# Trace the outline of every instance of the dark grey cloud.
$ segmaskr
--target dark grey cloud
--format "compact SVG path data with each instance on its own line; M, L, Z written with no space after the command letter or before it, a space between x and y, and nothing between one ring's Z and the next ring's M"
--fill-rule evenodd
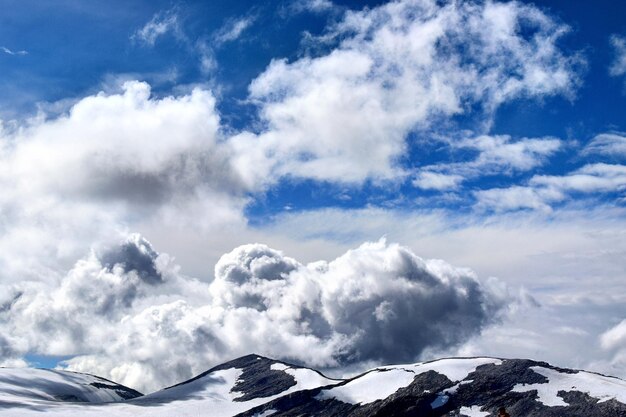
M139 235L133 235L128 241L120 245L105 251L99 258L103 266L111 273L115 266L120 266L125 273L135 272L143 281L152 284L157 284L163 282L163 279L155 264L158 254L152 247L150 243Z

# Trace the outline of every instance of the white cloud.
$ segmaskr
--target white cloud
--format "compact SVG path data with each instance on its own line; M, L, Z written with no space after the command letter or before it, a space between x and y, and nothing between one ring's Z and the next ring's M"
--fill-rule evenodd
M144 390L150 390L188 378L214 364L251 351L320 366L336 366L371 361L408 361L416 359L425 348L447 348L460 344L495 320L504 303L511 297L494 282L480 283L471 270L454 267L440 260L424 261L406 248L382 241L364 244L330 262L320 261L305 265L263 245L255 244L242 246L223 256L215 268L215 280L209 285L181 275L169 256L157 253L141 236L133 235L120 246L96 252L77 262L55 289L43 284L23 283L15 285L2 296L9 301L3 310L0 328L16 340L5 343L12 351L56 355L79 355L68 361L70 369L96 373Z
M482 171L498 172L515 171L527 171L535 168L545 162L546 157L553 155L561 147L562 143L559 139L553 138L525 138L515 141L511 140L511 136L503 135L493 136L483 135L476 138L463 141L456 146L463 148L476 149L479 153L476 160L467 165L468 168Z
M542 186L561 191L575 191L587 193L608 192L614 192L626 189L626 166L602 163L595 164L588 164L577 170L565 176L535 176L530 180L531 185Z
M623 348L626 344L626 320L622 320L622 321L602 334L600 341L601 345L604 349L610 349Z
M175 37L179 38L183 37L179 19L176 9L172 9L155 14L152 19L141 28L134 32L130 39L143 43L148 46L154 46L154 45L158 38L162 37L169 33L173 34Z
M603 133L595 136L585 147L582 154L589 155L602 155L616 157L626 157L626 136L618 133Z
M626 74L626 38L617 35L613 35L610 39L612 45L614 49L615 55L615 59L611 66L610 65L609 71L612 76L620 76Z
M600 335L600 345L604 351L608 353L611 356L603 361L598 361L598 367L603 367L609 370L609 372L616 372L619 374L622 370L626 368L626 318L608 329Z
M245 31L253 24L255 20L255 16L248 16L235 19L227 20L225 24L212 36L213 41L220 45L229 42L231 42L241 37L244 31Z
M203 73L207 74L211 74L217 69L218 65L216 58L216 50L222 47L226 43L234 41L240 38L243 34L256 20L256 16L251 15L235 19L229 19L223 24L221 28L215 31L210 38L210 42L200 39L195 42L194 50L198 54L200 62L200 68Z
M19 55L24 56L22 55L26 55L29 53L25 50L12 50L4 46L2 46L1 48L0 46L0 50L6 54L13 55Z
M417 178L413 180L413 185L420 188L425 189L446 190L459 188L458 187L464 178L460 175L436 173L436 172L423 171L418 174Z
M326 12L332 10L336 7L332 1L328 0L301 0L291 2L290 7L289 7L292 12L299 13L306 11L316 13L321 13Z
M543 164L546 159L558 151L562 145L562 141L558 139L549 137L541 138L523 138L515 141L508 135L482 135L477 137L464 139L450 139L445 142L452 152L460 150L470 150L478 153L474 158L464 162L441 163L422 167L412 185L425 189L436 189L443 190L457 187L462 181L492 175L510 175L517 172L523 172L531 170ZM509 196L513 196L514 192L508 192ZM515 193L520 195L519 188Z
M482 209L491 209L497 211L505 211L523 209L534 209L549 212L551 211L550 203L556 201L561 201L564 197L560 192L552 190L536 189L531 187L519 186L512 186L507 188L501 188L482 190L474 192L477 202L477 208Z
M39 276L46 277L55 276L47 269L65 266L87 247L116 236L131 224L154 222L166 230L176 229L187 223L198 229L244 223L242 211L247 199L244 194L247 189L229 163L230 149L219 143L220 120L215 109L215 100L210 92L198 89L180 97L151 98L149 85L137 82L127 82L122 93L107 95L102 93L79 100L69 112L54 119L37 119L12 133L6 132L0 140L0 181L3 191L0 200L3 216L0 241L0 263L4 280Z
M552 204L565 201L574 193L597 194L621 192L626 188L626 166L617 164L596 163L587 165L564 175L535 175L528 181L528 185L515 185L504 188L497 188L477 191L473 192L477 202L475 206L479 209L492 209L498 211L503 211L523 209L538 209L549 213Z

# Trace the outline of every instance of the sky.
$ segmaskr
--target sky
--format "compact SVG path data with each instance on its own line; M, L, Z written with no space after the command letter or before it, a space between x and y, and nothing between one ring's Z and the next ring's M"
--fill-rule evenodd
M50 2L0 0L0 320L0 365L60 367L99 375L146 392L182 381L217 364L251 352L317 367L337 376L377 365L462 355L537 359L626 378L626 28L620 3L401 0L392 2L292 1L60 1Z

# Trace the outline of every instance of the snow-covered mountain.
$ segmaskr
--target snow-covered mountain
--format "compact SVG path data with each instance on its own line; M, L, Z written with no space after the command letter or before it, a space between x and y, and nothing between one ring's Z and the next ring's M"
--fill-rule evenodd
M585 417L602 416L626 416L626 381L593 373L559 368L531 360L484 358L452 358L423 363L379 367L345 380L331 379L314 370L254 355L248 355L213 368L186 382L143 396L133 390L93 376L60 371L29 369L0 369L0 414L19 417L37 415L72 416L178 416L239 416L244 417L289 416L495 416L498 407L505 407L512 417L559 416Z

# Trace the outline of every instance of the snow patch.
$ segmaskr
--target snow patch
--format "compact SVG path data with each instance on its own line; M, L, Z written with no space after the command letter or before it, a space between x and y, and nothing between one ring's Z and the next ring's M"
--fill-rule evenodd
M483 358L455 358L443 359L430 362L405 365L388 366L379 369L397 369L397 368L413 370L417 375L431 370L444 375L453 382L462 381L479 366L487 364L501 365L502 361L500 359L481 357Z
M336 399L345 403L354 404L366 404L383 399L394 393L400 389L409 385L413 380L415 376L414 372L410 370L400 369L377 369L366 373L366 374L351 381L344 385L321 391L315 398L319 400L332 399Z
M273 363L270 367L271 370L274 370L283 371L290 368L286 364L280 363Z
M427 372L431 370L444 375L449 379L454 382L464 379L480 365L489 364L501 365L502 361L494 358L454 358L452 359L444 359L431 362L406 365L396 365L377 368L351 381L344 385L321 391L315 399L322 400L333 398L349 404L366 404L386 398L400 389L409 385L416 375Z
M296 385L284 393L291 392L297 390L306 390L328 385L335 384L341 381L327 378L313 370L305 368L289 368L284 370L287 373L294 377L296 381Z
M464 384L468 384L473 382L473 380L464 380L462 381L461 381L452 387L449 388L444 390L443 393L452 395L456 394L460 386Z
M626 381L615 378L600 375L582 371L572 374L564 373L551 369L537 366L530 368L535 372L549 379L547 383L529 384L517 384L511 391L520 392L537 391L537 400L547 406L569 406L562 398L558 396L558 391L579 391L599 400L599 402L603 402L613 399L626 404Z
M460 408L460 414L469 417L485 417L490 415L490 413L486 411L481 411L481 406L476 406L466 407L464 406Z

